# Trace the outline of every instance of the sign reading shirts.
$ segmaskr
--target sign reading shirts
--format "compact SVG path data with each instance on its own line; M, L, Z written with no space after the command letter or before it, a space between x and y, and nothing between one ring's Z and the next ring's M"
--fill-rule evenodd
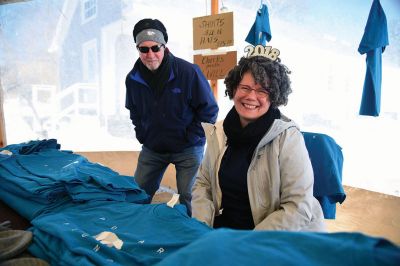
M233 12L214 15L193 18L193 50L208 49L215 49L221 47L231 46L234 44L233 31Z
M213 15L193 18L193 49L196 50L213 49L206 55L202 54L194 55L194 63L198 65L208 80L214 80L223 79L231 68L235 66L237 62L237 51L218 51L217 48L221 47L234 46L233 25L233 12L228 13L224 13Z

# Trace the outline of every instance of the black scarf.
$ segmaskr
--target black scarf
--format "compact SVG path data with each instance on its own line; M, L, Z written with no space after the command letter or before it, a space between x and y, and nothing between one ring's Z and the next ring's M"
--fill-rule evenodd
M270 128L274 120L280 118L280 113L279 109L275 108L271 108L263 115L255 121L248 124L244 129L241 125L240 118L234 106L229 112L226 117L223 123L224 131L227 137L227 145L234 147L232 148L248 146L248 150L247 154L244 154L248 160L250 162L255 149L262 138Z
M164 88L168 81L170 75L171 65L170 54L167 48L166 47L164 57L158 69L154 72L150 70L144 65L140 59L137 61L139 61L138 68L141 75L146 82L155 93L157 98L161 95Z

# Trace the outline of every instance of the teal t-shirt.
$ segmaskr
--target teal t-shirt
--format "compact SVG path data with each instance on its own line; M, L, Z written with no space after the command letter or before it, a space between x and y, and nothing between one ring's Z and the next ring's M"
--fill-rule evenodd
M185 207L180 204L172 208L164 204L135 204L126 202L92 201L65 208L60 212L39 216L31 222L33 226L30 230L34 233L34 240L28 250L35 256L44 259L52 264L63 265L154 265L183 247L196 240L213 229L195 219L188 216ZM94 238L104 231L113 232L123 243L120 250L115 247L109 247Z

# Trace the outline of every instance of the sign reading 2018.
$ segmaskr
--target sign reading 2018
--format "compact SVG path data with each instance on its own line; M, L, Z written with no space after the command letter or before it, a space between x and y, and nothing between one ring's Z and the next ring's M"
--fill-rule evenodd
M244 51L247 52L246 58L247 57L258 56L262 56L270 59L273 61L275 61L278 57L280 53L280 52L278 49L274 48L271 47L273 46L265 46L259 45L255 46L251 45L249 45L245 47Z

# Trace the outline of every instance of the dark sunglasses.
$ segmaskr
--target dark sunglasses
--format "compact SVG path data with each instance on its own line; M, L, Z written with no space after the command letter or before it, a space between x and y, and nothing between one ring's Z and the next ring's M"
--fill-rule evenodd
M162 47L164 47L164 45L162 44L157 44L159 45L155 45L150 47L142 46L143 47L137 46L137 49L142 53L148 53L150 50L151 49L153 53L159 52Z

